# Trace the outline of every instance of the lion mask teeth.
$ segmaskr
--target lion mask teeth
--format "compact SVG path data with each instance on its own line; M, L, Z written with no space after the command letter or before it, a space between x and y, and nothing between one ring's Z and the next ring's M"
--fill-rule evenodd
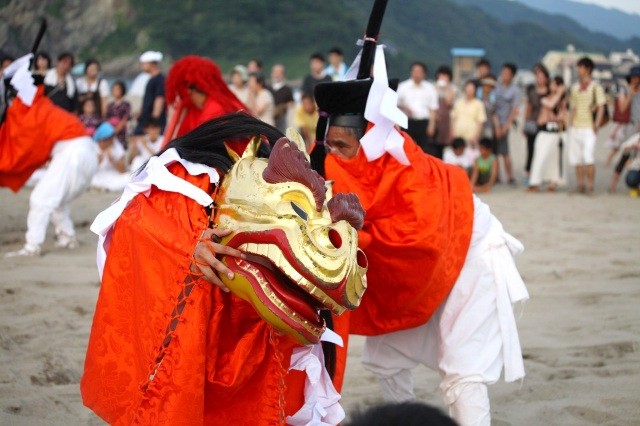
M257 157L260 137L253 138L241 158L225 176L216 199L217 209L215 223L234 232L224 240L230 245L257 257L251 257L244 261L222 258L235 274L234 280L221 277L232 292L252 304L260 316L280 331L304 344L317 342L325 327L317 312L317 307L328 309L338 315L349 309L357 307L366 288L366 261L360 259L364 254L359 251L357 230L353 226L360 226L364 214L356 197L340 195L331 205L336 206L332 217L327 201L332 195L326 188L324 179L311 169L300 135L288 130L288 139L282 138L273 147L270 161Z

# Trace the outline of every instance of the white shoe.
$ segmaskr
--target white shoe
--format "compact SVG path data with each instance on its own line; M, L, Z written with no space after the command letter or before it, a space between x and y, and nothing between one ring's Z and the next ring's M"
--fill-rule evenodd
M39 256L42 254L40 246L33 246L26 244L22 249L13 252L9 252L4 255L5 258L22 257L26 257Z
M70 237L65 234L59 234L56 239L54 246L57 248L73 249L78 248L79 244L78 240L74 237Z

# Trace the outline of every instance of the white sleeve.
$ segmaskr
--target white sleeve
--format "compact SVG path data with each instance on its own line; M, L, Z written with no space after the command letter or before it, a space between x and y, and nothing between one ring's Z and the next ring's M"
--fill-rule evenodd
M440 109L439 108L439 101L438 94L433 84L430 84L429 89L430 87L430 100L429 109L436 110Z
M160 150L163 145L163 136L160 136L156 141L151 144L154 151L153 154L157 154Z
M451 164L456 164L455 159L455 155L453 152L453 150L448 147L444 149L443 159L444 163Z
M465 150L464 155L468 164L468 167L472 167L478 155L476 150L473 149L469 147L466 147Z
M405 98L406 86L403 81L402 83L400 83L397 90L398 98L398 103L401 104L405 104Z
M47 85L51 86L55 86L57 82L56 81L56 75L54 70L53 69L49 69L45 74L44 80L44 84Z
M114 142L110 149L110 153L113 160L119 160L124 157L126 153L123 147L120 142L116 139L114 139Z
M108 82L106 80L102 79L101 78L98 89L100 96L104 98L108 98L110 93L109 86Z
M29 54L15 61L8 67L4 70L3 78L10 78L10 84L17 90L17 95L26 106L31 106L37 91L33 78L29 70L30 60L33 55ZM0 82L0 86L4 89L4 84Z
M83 94L88 92L88 86L85 82L83 78L82 77L75 80L75 87L79 94Z
M67 74L66 78L67 80L67 93L68 97L72 98L76 95L77 91L76 85L73 79L70 75L71 74Z

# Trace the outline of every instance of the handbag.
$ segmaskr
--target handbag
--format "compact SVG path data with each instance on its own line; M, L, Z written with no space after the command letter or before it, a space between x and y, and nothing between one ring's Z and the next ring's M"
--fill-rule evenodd
M614 106L613 121L619 123L626 124L630 122L631 112L630 103L627 107L623 112L620 108L618 99L614 102Z
M594 82L593 89L593 97L592 118L595 125L596 122L598 106L596 102L596 85ZM599 127L603 127L610 121L610 117L607 104L605 102L604 107L604 109L602 117L602 120Z

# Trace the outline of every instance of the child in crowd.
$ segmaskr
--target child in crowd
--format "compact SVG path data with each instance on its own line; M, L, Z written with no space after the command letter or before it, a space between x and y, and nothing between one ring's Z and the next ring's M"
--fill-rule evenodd
M81 113L79 116L80 120L86 128L88 136L93 136L94 132L101 122L101 120L97 112L95 100L92 98L86 98L81 105Z
M131 170L134 171L138 170L150 158L158 153L163 144L163 138L161 134L161 122L157 119L151 118L144 126L144 135L136 139L136 143L131 145L129 156L131 159Z
M462 168L466 171L468 176L471 176L476 155L474 155L474 152L471 148L467 147L465 140L462 138L458 137L453 139L451 147L445 149L443 160L446 163L456 165Z
M307 148L307 152L310 152L313 147L313 142L315 138L316 126L318 119L318 114L315 102L309 94L303 93L301 97L301 103L296 108L294 118L294 125L300 132L305 142Z
M490 192L497 179L498 168L496 156L492 153L493 143L490 139L486 138L480 139L480 154L474 164L471 178L471 182L474 192L482 193L483 192Z
M127 124L131 117L131 104L124 99L126 92L126 86L124 82L119 80L113 84L111 91L114 100L107 105L106 120L114 127L117 139L126 150L127 147L126 133L127 131Z
M122 191L129 181L130 177L126 167L125 158L126 151L115 137L115 128L109 123L104 121L96 130L93 136L94 141L97 142L98 150L98 171L93 178L90 187L105 191Z

